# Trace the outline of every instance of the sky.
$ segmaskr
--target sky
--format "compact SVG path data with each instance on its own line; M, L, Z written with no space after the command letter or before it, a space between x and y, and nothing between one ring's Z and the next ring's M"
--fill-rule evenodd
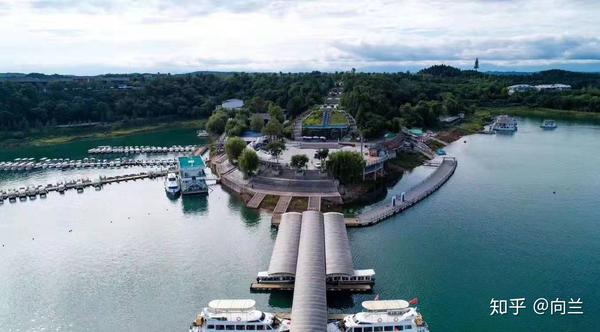
M0 0L0 72L33 72L89 75L94 74L139 72L246 71L296 72L301 71L343 71L355 68L359 71L415 71L427 66L441 63L462 68L472 68L475 57L480 59L480 71L535 71L555 68L582 71L600 71L600 0L456 0L452 1L432 0L314 0L297 1L273 0Z

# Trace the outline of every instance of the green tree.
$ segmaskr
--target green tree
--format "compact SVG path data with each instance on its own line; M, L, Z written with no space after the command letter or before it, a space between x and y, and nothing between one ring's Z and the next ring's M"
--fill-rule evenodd
M263 134L268 136L272 139L276 137L280 137L282 135L283 127L281 123L276 119L272 118L264 127L262 130Z
M206 124L206 130L211 133L217 135L222 134L225 130L228 120L228 116L224 111L219 111L211 115L208 120Z
M286 147L284 143L280 141L273 141L266 145L266 147L267 151L274 157L275 157L277 164L280 154L284 151Z
M239 164L240 168L246 177L250 176L258 169L259 163L259 159L255 151L249 148L245 148L241 154L239 158Z
M329 149L325 149L327 148L323 149L320 149L315 152L315 158L319 159L321 162L322 165L323 163L323 161L328 158L329 153Z
M331 175L338 179L341 183L345 184L356 183L362 179L363 171L366 164L362 156L359 152L347 151L339 151L331 154L329 156L327 164L327 169Z
M250 123L250 127L252 130L260 133L264 125L264 121L262 117L256 114L254 114L251 118Z
M268 113L271 117L271 119L276 119L281 123L283 123L284 119L284 114L282 108L278 106L278 105L274 103L270 103L268 107Z
M238 137L229 137L226 142L225 145L225 150L229 160L233 163L234 161L238 160L239 157L242 152L246 147L246 142L242 139Z
M299 171L306 167L307 163L308 163L309 159L306 155L302 154L300 155L293 155L291 159L290 166L297 169Z

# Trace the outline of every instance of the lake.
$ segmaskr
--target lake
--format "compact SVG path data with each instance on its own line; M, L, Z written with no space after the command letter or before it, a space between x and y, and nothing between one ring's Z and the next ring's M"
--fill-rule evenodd
M381 299L420 299L419 309L433 331L600 331L600 212L600 172L596 169L600 161L600 127L584 123L558 122L559 128L553 131L541 131L538 120L519 119L520 130L513 135L472 135L458 141L444 149L459 160L454 176L440 190L411 209L376 226L349 231L356 268L374 268L378 276L374 294L328 297L331 312L353 312L359 310L361 301L379 294ZM237 197L215 185L209 196L170 200L165 196L161 180L147 180L106 186L100 191L49 193L48 198L0 205L0 319L0 331L128 331L139 329L150 331L185 331L198 312L213 298L254 298L261 310L290 311L290 294L251 294L248 287L258 272L267 268L276 233L270 226L270 214L245 208ZM53 147L0 151L0 161L19 157L84 157L86 150L97 145L163 145L200 143L191 130L175 130L100 141L80 141ZM1 189L82 177L137 172L132 168L125 170L72 170L0 175ZM582 298L585 315L536 315L532 309L533 301L541 297L549 300ZM526 298L525 307L519 315L490 316L490 299ZM431 167L419 167L402 179L391 192L400 192L431 172Z

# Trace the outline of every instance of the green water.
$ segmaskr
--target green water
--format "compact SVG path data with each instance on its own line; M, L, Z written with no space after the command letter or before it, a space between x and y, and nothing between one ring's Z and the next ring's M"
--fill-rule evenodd
M460 161L455 175L439 191L405 213L373 227L349 230L356 268L374 268L377 273L376 291L382 299L419 297L419 308L434 331L600 331L600 214L598 208L600 189L600 138L600 126L561 122L555 131L542 131L537 120L522 120L516 135L470 136L445 148ZM274 311L289 310L289 294L250 294L248 288L256 273L267 268L275 237L268 214L246 209L237 198L216 186L208 198L192 197L170 201L164 194L161 179L106 186L102 191L69 192L64 195L50 194L47 199L0 205L0 272L0 331L132 331L184 331L199 310L214 298L255 298L260 308ZM55 156L79 157L91 146L105 144L163 145L196 143L193 133L167 132L119 139L118 143L92 141L73 143L68 147L0 152L1 159L33 156ZM108 173L132 173L132 169L55 171L1 178L0 188ZM530 307L537 297L583 298L584 316L536 316ZM490 316L490 298L503 299L525 297L527 308L518 316ZM359 309L361 300L372 299L375 294L329 297L331 311L348 313ZM430 173L432 168L423 167L402 178L395 191L400 191Z

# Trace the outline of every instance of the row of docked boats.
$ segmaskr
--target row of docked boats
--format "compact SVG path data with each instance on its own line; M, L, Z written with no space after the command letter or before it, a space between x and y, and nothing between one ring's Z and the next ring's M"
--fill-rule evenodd
M88 154L130 154L153 153L183 153L192 152L198 147L194 145L188 145L184 146L180 145L174 145L169 147L151 146L99 146L88 150Z
M58 169L62 170L88 168L125 168L133 166L149 167L154 166L163 166L168 167L177 165L177 160L172 158L164 159L125 159L117 158L112 160L91 158L86 158L79 160L71 160L68 158L51 159L43 158L37 161L33 158L18 158L13 161L0 162L0 171L29 171L45 169Z
M264 312L256 309L255 300L242 299L240 300L212 300L198 315L190 327L189 332L236 331L293 331L293 321L273 313ZM387 331L402 331L406 330L418 332L429 332L428 326L415 306L416 302L401 300L376 300L362 302L363 311L353 314L346 315L339 319L330 321L326 327L326 332L364 332Z

